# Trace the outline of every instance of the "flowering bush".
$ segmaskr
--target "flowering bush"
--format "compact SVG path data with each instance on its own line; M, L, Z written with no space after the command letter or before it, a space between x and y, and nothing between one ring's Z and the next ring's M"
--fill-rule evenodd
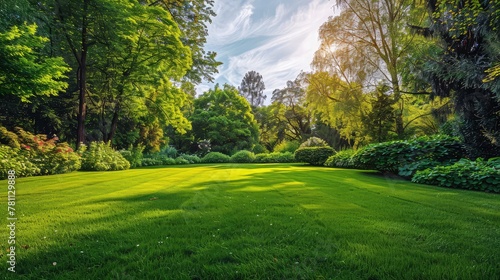
M130 164L119 152L112 149L111 146L103 142L92 142L89 146L87 150L83 153L82 160L82 164L81 169L88 171L111 171L128 169L130 168Z
M28 154L22 151L18 148L13 148L9 146L4 145L0 145L0 180L7 179L9 169L10 170L15 170L16 174L16 177L24 177L37 175L40 173L40 169L29 161Z
M41 175L58 174L74 171L79 169L81 165L80 156L66 143L56 143L59 138L55 137L49 139L44 135L34 135L19 128L15 128L15 133L7 131L4 127L0 127L0 133L2 136L2 143L8 144L1 149L3 153L1 157L3 161L8 162L10 167L1 165L2 168L8 168L16 170L16 174L20 177Z

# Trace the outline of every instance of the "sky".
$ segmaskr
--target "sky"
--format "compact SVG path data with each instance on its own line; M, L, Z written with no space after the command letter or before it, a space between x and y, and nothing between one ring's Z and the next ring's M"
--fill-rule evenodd
M217 60L224 63L218 69L219 73L215 74L215 83L210 84L205 82L198 86L197 92L201 93L211 88L216 83L222 84L226 83L238 87L246 73L253 70L261 74L266 88L264 92L268 97L268 103L274 89L285 88L287 80L294 80L301 70L309 72L314 53L319 47L318 31L321 24L327 21L328 17L334 15L334 1L324 0L215 0L214 10L217 14L213 21L208 27L209 33L204 50L217 52Z

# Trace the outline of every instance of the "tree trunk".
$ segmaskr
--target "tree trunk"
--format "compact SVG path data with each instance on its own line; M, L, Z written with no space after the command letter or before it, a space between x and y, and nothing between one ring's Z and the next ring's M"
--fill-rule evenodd
M119 118L120 105L118 102L115 107L111 124L110 131L107 138L107 141L110 142L112 141L116 133L117 128L118 116Z
M81 52L79 64L78 78L79 96L79 108L77 120L78 120L77 135L77 141L76 145L77 149L84 143L85 139L85 130L86 108L86 93L87 89L86 78L86 73L87 67L86 62L88 46L87 37L88 37L87 30L88 21L87 20L87 11L89 0L85 0L84 3L82 19L81 44Z

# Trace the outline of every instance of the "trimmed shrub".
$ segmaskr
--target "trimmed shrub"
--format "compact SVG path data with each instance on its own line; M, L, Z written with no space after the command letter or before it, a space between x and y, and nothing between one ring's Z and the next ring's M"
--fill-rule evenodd
M142 166L141 160L142 162L143 156L144 146L140 145L133 147L131 144L127 150L121 150L119 151L122 156L128 161L129 161L131 169L132 168Z
M437 135L430 137L426 136L406 141L395 141L372 144L365 147L358 152L354 157L360 164L362 168L394 173L406 177L411 177L416 171L442 164L451 164L462 158L465 153L465 149L458 139L449 136Z
M82 164L81 169L88 171L107 171L124 170L130 168L130 163L118 152L114 150L107 144L103 142L92 142L82 156Z
M163 165L163 163L161 159L157 158L143 158L141 162L141 166L158 166ZM175 160L173 159L172 160L175 164Z
M477 160L473 161L466 159L462 159L454 164L449 166L439 166L421 171L417 171L413 177L412 182L424 184L435 185L443 187L454 188L477 190L500 193L500 169L498 168L500 165L500 160L496 159L492 159L488 161L478 158Z
M317 137L310 137L310 138L301 144L300 144L299 148L310 147L329 147L328 143L322 139Z
M294 140L290 141L286 140L283 140L283 141L279 143L275 146L273 150L274 152L283 153L288 152L293 153L299 148L300 144L299 142Z
M188 160L182 157L178 157L175 159L175 163L179 165L187 164L191 163Z
M201 161L201 160L198 156L194 155L183 154L179 156L179 157L184 159L188 161L188 163L193 164L202 162Z
M255 158L255 154L249 151L243 150L241 150L234 154L230 157L231 162L240 163L250 163L254 162Z
M308 163L312 165L319 166L323 165L327 159L335 153L334 149L330 147L304 147L298 149L295 153L295 160L298 162L303 162Z
M210 152L201 159L201 162L204 163L226 163L230 162L230 158L229 156L219 152Z
M257 144L253 147L252 152L255 154L263 153L267 153L269 152L266 148L266 147L260 144Z
M349 150L342 150L331 156L327 159L324 165L329 167L348 168L358 168L359 163L357 161L355 157L354 157L356 153L357 152L352 149L347 149Z

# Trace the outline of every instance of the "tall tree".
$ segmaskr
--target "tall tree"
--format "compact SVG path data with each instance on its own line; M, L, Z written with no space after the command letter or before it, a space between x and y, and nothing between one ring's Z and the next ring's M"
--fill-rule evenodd
M181 39L183 44L191 49L193 64L184 77L184 81L194 84L199 84L203 79L209 82L213 82L213 75L218 72L217 67L223 63L216 60L216 52L212 51L206 51L204 47L208 33L207 25L212 22L212 18L216 16L213 10L214 0L141 0L149 5L162 7L171 14L173 19L177 24L183 35Z
M355 82L348 83L336 75L324 71L309 74L306 76L308 81L307 96L308 105L312 112L319 117L321 121L337 129L341 136L356 147L364 142L364 129L363 118L369 109L369 96L362 91L361 85Z
M313 64L318 71L326 71L336 75L349 83L354 82L367 86L376 87L381 81L390 85L392 99L399 105L395 118L396 130L399 136L403 138L403 122L404 102L400 102L401 96L405 90L405 85L401 85L402 65L404 58L408 56L413 45L415 35L408 33L408 25L421 23L424 18L420 12L423 8L414 4L418 1L408 0L336 0L341 8L340 15L331 18L320 27L321 48L316 52Z
M100 117L100 127L104 141L112 141L118 128L118 121L124 112L124 106L143 108L144 112L154 112L161 120L164 125L174 125L179 131L183 131L187 128L185 119L180 111L182 101L186 98L185 93L177 89L170 80L180 80L191 66L191 51L181 43L181 33L169 13L157 6L147 6L135 3L121 9L117 6L111 6L109 11L100 11L105 15L116 14L116 18L107 24L105 36L109 39L97 44L95 48L96 55L92 58L91 72L88 78L92 80L92 89L90 94Z
M194 102L194 106L195 110L190 118L193 127L192 132L195 136L195 142L206 139L211 141L212 146L212 150L229 154L244 149L251 150L258 140L258 127L253 115L250 105L246 99L240 96L237 89L226 84L221 88L217 85L212 89L198 97Z
M473 0L469 1L461 0L446 0L440 1L428 0L429 18L433 21L426 33L438 39L437 44L441 49L427 58L426 62L420 69L420 74L432 85L433 93L438 96L445 97L451 97L455 105L455 110L460 120L460 135L468 148L471 157L490 157L500 155L500 88L500 80L497 76L496 72L500 59L500 29L500 2L491 0Z
M240 87L238 89L241 95L247 99L252 107L252 108L256 108L263 105L264 101L265 101L267 96L263 94L264 89L265 91L265 86L262 75L255 71L250 71L245 74L242 80Z
M311 135L312 115L310 111L307 107L305 90L307 86L305 78L305 73L301 72L294 81L288 81L285 88L274 90L271 100L274 114L279 120L281 129L283 130L284 138L288 140L296 140L302 143Z

